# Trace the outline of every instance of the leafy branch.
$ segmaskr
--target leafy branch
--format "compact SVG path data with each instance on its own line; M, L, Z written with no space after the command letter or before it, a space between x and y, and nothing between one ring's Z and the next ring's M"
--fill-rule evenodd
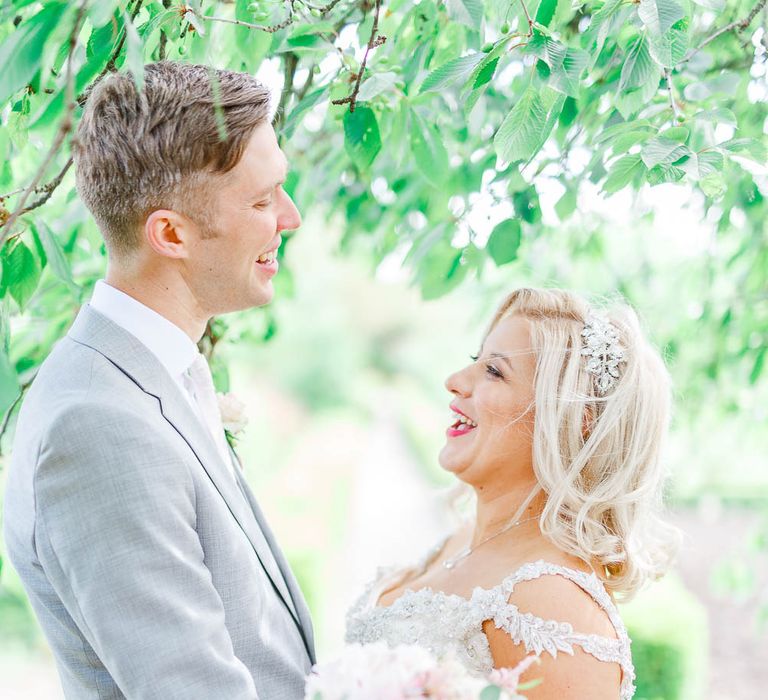
M18 218L30 208L25 209L26 200L33 193L73 127L73 115L76 104L74 93L75 72L73 66L73 54L77 44L77 37L83 22L88 1L84 0L78 8L68 44L66 86L65 91L65 100L66 110L50 148L38 170L30 183L21 195L15 209L0 228L0 248L9 237ZM45 187L48 191L39 199L44 203L51 195L56 186L60 183L71 162L71 158L64 170Z
M386 37L382 36L378 34L378 26L382 1L380 0L375 0L374 17L371 33L366 48L360 67L355 78L355 83L352 92L346 97L331 101L335 105L350 104L349 111L354 113L357 99L367 63L370 51L386 42Z
M709 36L697 47L693 49L682 59L681 63L687 62L695 55L709 44L724 34L728 33L735 30L739 32L744 31L766 5L767 0L759 0L745 18L731 22Z

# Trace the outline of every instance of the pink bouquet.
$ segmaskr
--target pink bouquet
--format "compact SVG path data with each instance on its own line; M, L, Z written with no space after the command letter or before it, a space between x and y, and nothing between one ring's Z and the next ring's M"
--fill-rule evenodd
M404 645L391 648L382 643L364 646L350 644L337 659L314 666L306 681L305 700L409 700L418 698L436 700L525 700L520 691L535 684L520 685L520 676L537 658L531 655L513 669L494 670L488 679L478 678L470 674L456 658L448 657L439 661L423 647Z

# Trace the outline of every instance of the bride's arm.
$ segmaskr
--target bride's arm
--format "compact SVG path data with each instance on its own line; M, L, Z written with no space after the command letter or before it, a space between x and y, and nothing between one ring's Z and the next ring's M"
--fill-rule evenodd
M540 663L530 667L523 677L522 682L539 679L543 682L524 693L529 700L615 700L619 699L622 670L618 663L600 661L574 643L573 654L558 650L556 657L546 650L540 654ZM546 576L535 580L518 584L509 600L522 614L529 613L543 619L570 623L575 632L616 639L616 633L607 615L588 594L571 582L557 576ZM483 626L496 668L513 667L529 655L523 642L516 643L508 631L497 627L493 620L488 620Z

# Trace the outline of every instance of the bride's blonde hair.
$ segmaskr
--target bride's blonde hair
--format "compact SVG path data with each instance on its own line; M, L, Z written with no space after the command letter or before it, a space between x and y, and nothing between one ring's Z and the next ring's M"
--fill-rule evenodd
M635 594L646 581L660 577L668 570L679 542L679 532L660 518L665 472L660 456L670 417L670 378L660 354L643 335L636 313L626 304L611 304L597 309L579 296L566 290L521 288L511 293L498 308L488 332L503 318L515 315L528 319L532 348L536 356L533 456L535 476L548 498L540 522L542 533L561 549L597 566L608 589L626 599ZM597 310L617 329L624 356L617 383L603 395L597 390L595 376L586 371L582 333L588 315Z

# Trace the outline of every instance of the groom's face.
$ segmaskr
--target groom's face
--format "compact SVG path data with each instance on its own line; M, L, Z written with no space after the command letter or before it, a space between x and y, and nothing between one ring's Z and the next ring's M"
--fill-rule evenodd
M299 228L301 217L291 198L283 189L288 169L287 161L277 142L273 128L270 124L263 124L255 129L237 165L221 178L218 190L214 195L217 201L214 227L212 231L200 230L194 241L187 263L188 283L201 307L211 315L219 314L263 305L271 301L274 292L272 281L278 270L277 252L281 242L280 231Z

